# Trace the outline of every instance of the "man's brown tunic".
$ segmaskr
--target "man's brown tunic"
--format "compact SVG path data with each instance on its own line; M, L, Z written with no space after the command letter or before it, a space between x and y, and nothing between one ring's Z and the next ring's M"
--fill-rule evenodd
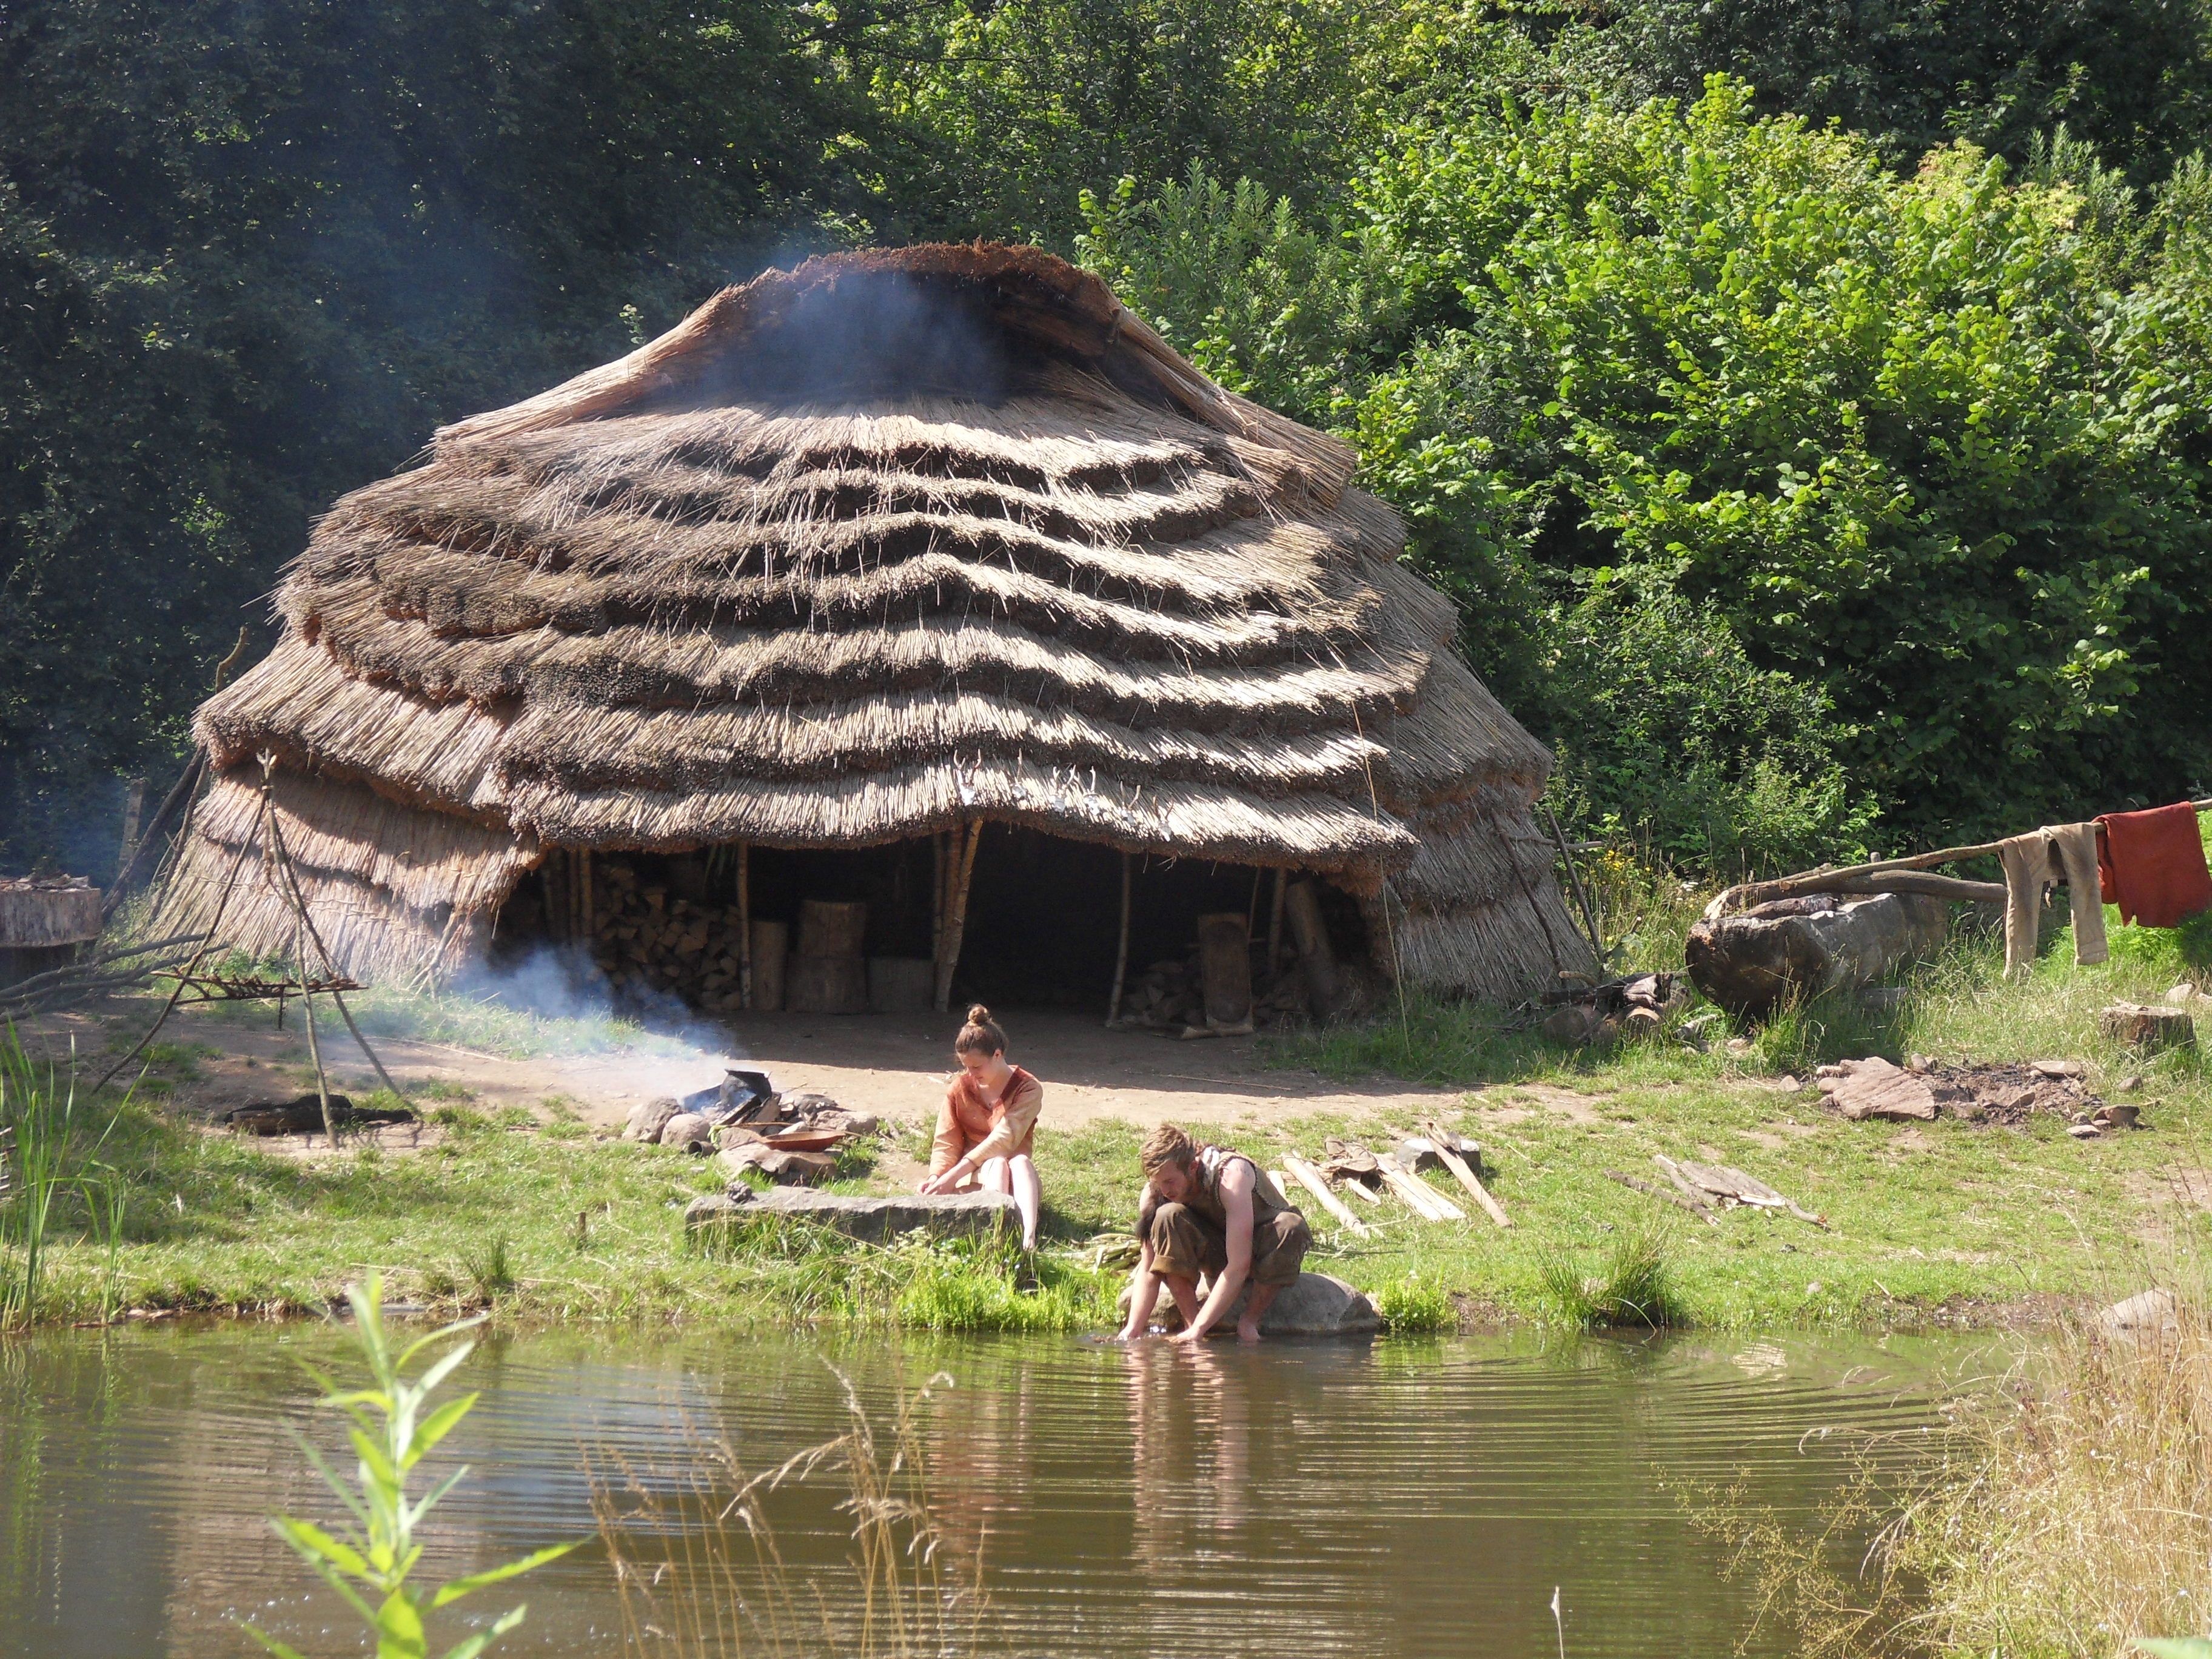
M1216 1279L1227 1268L1226 1211L1219 1190L1221 1174L1233 1160L1253 1164L1253 1235L1249 1276L1253 1283L1281 1287L1295 1282L1312 1237L1303 1213L1291 1206L1263 1169L1243 1155L1208 1144L1200 1147L1191 1189L1182 1203L1162 1202L1149 1182L1145 1188L1137 1229L1139 1237L1150 1240L1155 1270L1170 1277L1195 1279L1202 1274Z

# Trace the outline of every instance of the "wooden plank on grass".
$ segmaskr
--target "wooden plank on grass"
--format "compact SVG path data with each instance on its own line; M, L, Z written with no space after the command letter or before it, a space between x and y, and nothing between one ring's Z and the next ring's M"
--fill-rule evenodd
M1371 1237L1372 1230L1355 1215L1329 1189L1317 1170L1304 1160L1294 1157L1285 1157L1285 1162L1290 1176L1315 1197L1329 1214L1355 1236Z

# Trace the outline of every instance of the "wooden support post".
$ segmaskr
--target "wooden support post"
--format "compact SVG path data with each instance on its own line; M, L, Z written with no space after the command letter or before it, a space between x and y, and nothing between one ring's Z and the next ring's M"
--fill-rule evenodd
M1281 940L1285 906L1285 872L1279 866L1274 872L1267 939L1267 975L1271 987L1279 969L1281 958Z
M1355 1237L1371 1237L1372 1230L1349 1210L1330 1190L1319 1171L1304 1160L1294 1157L1286 1157L1285 1160L1290 1175L1318 1200L1328 1212Z
M1118 945L1107 1025L1115 1028L1120 1024L1127 960L1132 907L1132 855L1124 850L1121 854L1121 878Z
M327 1078L321 1055L310 986L313 976L308 963L304 909L295 923L295 961L301 984L304 1016L323 1121L330 1147L335 1151L338 1144L330 1099Z
M587 849L579 849L576 855L580 897L580 937L586 953L590 952L595 941L595 921L591 863L591 854Z
M131 780L126 791L125 806L118 863L118 872L128 869L137 849L148 783L144 776Z
M946 866L947 894L942 939L937 960L934 1005L938 1012L945 1012L949 1007L951 984L963 945L966 910L975 860L984 824L980 820L953 835Z
M740 842L737 851L736 887L739 922L739 1007L750 1011L753 1006L753 966L749 872L750 843Z
M932 963L941 959L945 933L946 893L946 836L941 832L932 836L933 872L932 920L933 923Z

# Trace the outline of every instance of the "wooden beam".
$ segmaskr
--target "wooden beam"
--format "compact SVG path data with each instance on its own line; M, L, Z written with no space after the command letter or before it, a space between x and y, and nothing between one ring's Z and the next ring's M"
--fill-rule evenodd
M1267 939L1267 974L1271 987L1279 971L1281 958L1281 940L1285 904L1285 872L1279 866L1275 869Z
M1107 1025L1111 1028L1119 1025L1125 983L1131 921L1132 898L1132 855L1125 850L1121 854L1121 878L1118 945Z
M1330 1190L1319 1171L1303 1159L1286 1156L1285 1161L1290 1175L1318 1200L1328 1213L1355 1236L1364 1237L1372 1236L1373 1230L1350 1211Z
M1433 1221L1465 1220L1464 1212L1387 1156L1377 1159L1382 1176L1407 1203L1424 1218Z
M739 1006L749 1011L753 1007L753 968L749 872L750 843L739 842L737 850L736 890L739 918Z

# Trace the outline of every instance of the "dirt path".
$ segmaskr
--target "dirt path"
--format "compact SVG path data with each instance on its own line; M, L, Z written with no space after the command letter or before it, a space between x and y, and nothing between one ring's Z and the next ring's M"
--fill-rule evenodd
M780 1090L820 1091L850 1107L915 1122L933 1116L953 1062L950 1050L957 1015L821 1017L752 1015L731 1023L729 1052L672 1056L629 1052L511 1059L457 1046L390 1037L374 1039L380 1054L402 1085L456 1099L465 1092L481 1110L518 1105L541 1111L549 1097L562 1097L592 1123L618 1126L639 1102L708 1086L732 1062L766 1071ZM1046 1125L1064 1129L1111 1117L1144 1127L1163 1121L1261 1124L1328 1111L1415 1116L1458 1100L1460 1091L1413 1086L1395 1079L1340 1082L1309 1071L1265 1068L1255 1060L1254 1038L1174 1042L1147 1034L1108 1031L1087 1016L1024 1011L1007 1018L1014 1059L1047 1083ZM173 1099L206 1113L252 1101L288 1098L312 1085L307 1041L295 1009L279 1032L270 1012L220 1015L181 1011L163 1031L161 1042L200 1051L178 1077ZM97 1054L117 1036L133 1041L152 1009L133 1000L43 1021L28 1033L62 1050L74 1034L81 1053ZM325 1059L340 1088L373 1087L368 1068L343 1029L322 1033Z

